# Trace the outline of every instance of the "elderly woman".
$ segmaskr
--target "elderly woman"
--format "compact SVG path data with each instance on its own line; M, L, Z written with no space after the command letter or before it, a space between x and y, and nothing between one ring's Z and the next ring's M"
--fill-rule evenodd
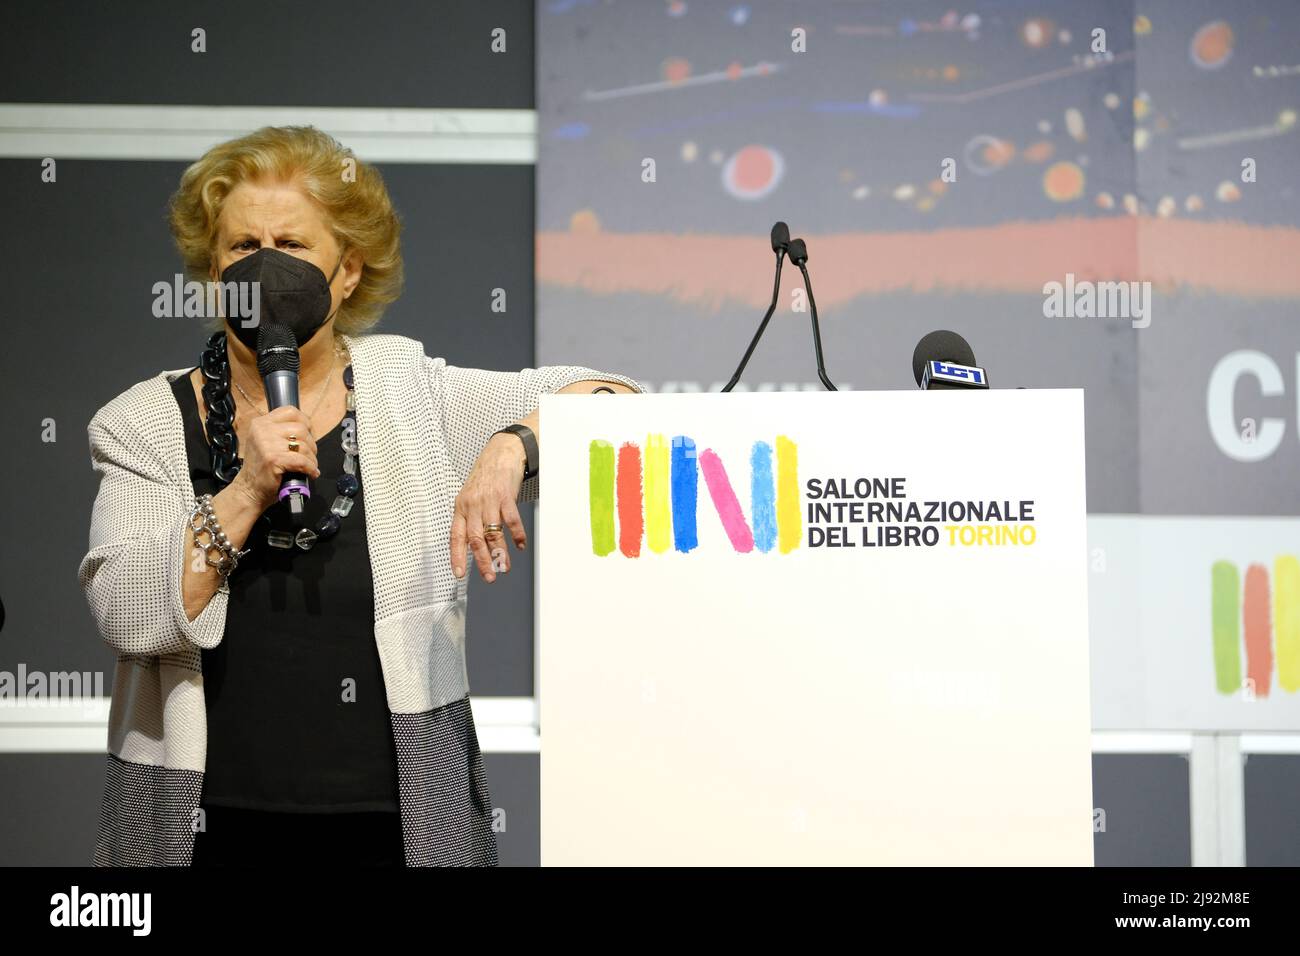
M189 273L247 291L257 320L229 308L194 369L161 373L126 390L96 413L87 429L99 487L80 579L102 637L118 654L110 718L107 780L94 859L97 865L206 865L325 861L356 865L495 864L497 859L492 806L471 712L464 649L467 587L471 561L486 583L510 572L507 538L520 550L527 544L516 501L537 498L538 397L545 392L640 392L629 377L558 365L507 373L454 367L407 337L365 334L400 287L399 223L380 175L319 130L269 127L215 147L186 170L170 206L172 231ZM291 336L300 348L300 407L269 407L258 368L257 337L263 326ZM301 475L311 491L298 514L280 492L286 476Z

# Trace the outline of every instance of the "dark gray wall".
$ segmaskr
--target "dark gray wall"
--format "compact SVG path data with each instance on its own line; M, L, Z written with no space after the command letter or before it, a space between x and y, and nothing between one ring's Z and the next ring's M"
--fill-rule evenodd
M388 0L368 6L343 0L316 0L309 5L246 0L177 3L160 0L107 4L78 0L51 0L7 6L0 36L0 89L6 102L348 107L533 108L533 8L527 0L438 0ZM504 28L511 43L506 56L492 54L487 41L492 28ZM197 27L207 31L207 52L199 58L190 53L190 33Z
M1296 809L1300 792L1300 758L1290 755L1257 754L1246 756L1244 771L1246 838L1246 862L1248 866L1296 866L1300 855L1300 813ZM1289 795L1290 799L1279 801L1279 795Z
M0 755L0 806L6 807L4 832L0 836L0 865L79 865L87 859L93 842L104 758L98 755ZM1094 756L1094 805L1106 810L1106 829L1093 837L1097 866L1187 866L1191 862L1188 762L1185 756L1125 754ZM1293 865L1294 849L1300 842L1294 816L1279 812L1267 795L1276 789L1300 793L1300 758L1256 755L1246 759L1247 859L1249 865ZM538 758L534 755L489 755L484 758L496 805L505 811L505 828L498 837L502 865L536 865L539 858Z
M5 808L0 829L0 866L87 866L93 850L106 757L98 754L0 754L0 807ZM539 864L539 764L536 754L487 754L484 758L495 808L504 812L504 826L497 834L500 864L508 866Z
M36 162L0 159L0 205L33 229L28 240L13 242L5 257L11 292L4 307L6 345L0 352L0 378L5 384L8 411L0 422L0 440L22 467L0 469L0 541L0 595L6 608L1 659L47 670L111 668L111 657L102 650L76 581L76 567L84 553L96 481L89 464L85 425L98 407L132 384L165 369L194 366L206 336L195 320L152 317L152 284L179 270L163 218L166 200L185 166L181 163L62 161L57 185L41 184ZM380 327L423 340L427 352L461 365L515 370L533 364L532 285L532 170L521 166L393 165L382 170L405 223L406 290ZM476 694L528 695L532 694L532 553L527 550L516 559L508 587L490 590L472 582L470 669ZM490 311L491 289L506 288L509 306L505 314ZM42 421L54 419L57 441L42 441Z
M1103 831L1094 823L1094 858L1096 866L1188 866L1191 862L1191 838L1189 760L1183 755L1108 754L1093 756L1093 807L1105 811Z

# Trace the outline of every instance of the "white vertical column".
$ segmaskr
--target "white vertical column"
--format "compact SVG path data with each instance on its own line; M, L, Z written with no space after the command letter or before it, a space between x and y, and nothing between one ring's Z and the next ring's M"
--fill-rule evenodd
M1219 832L1219 865L1245 867L1244 770L1244 762L1240 744L1240 736L1236 734L1217 734L1216 739L1216 760Z
M540 567L542 552L539 546L541 531L541 504L539 500L532 505L534 511L533 534L529 546L533 554L534 582L533 632L533 674L534 728L540 736L540 698L541 694L540 679L541 646L540 609L542 598Z
M1197 866L1245 866L1244 817L1244 778L1240 739L1237 734L1194 734L1190 756L1192 865Z

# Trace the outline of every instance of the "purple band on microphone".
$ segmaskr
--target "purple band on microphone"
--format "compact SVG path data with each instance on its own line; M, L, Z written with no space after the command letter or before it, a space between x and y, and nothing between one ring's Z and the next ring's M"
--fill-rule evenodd
M310 487L306 481L297 478L287 480L283 483L280 489L277 500L283 500L291 494L298 493L307 498L311 497Z

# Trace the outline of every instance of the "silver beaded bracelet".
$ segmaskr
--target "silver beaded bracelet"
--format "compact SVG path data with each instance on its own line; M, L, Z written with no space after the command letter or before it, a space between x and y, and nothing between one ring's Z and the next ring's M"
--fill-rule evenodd
M206 494L197 498L189 520L195 547L203 551L206 565L216 568L225 578L236 569L239 559L250 553L250 549L236 550L224 532L212 506L212 495ZM218 552L218 558L214 560L212 551ZM201 538L204 533L208 536L206 541Z

